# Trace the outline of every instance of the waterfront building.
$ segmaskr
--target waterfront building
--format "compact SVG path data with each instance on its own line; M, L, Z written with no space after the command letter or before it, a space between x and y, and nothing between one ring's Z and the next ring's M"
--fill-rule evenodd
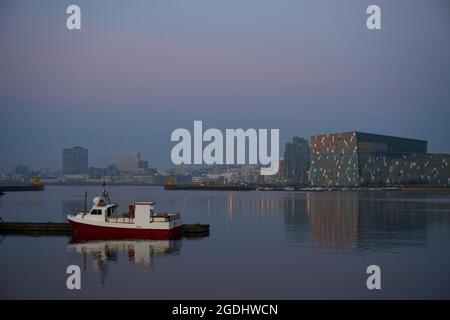
M192 183L195 184L200 184L208 182L208 178L205 176L196 176L192 177Z
M444 154L427 154L427 141L359 132L341 133L312 136L310 140L312 151L312 160L310 178L313 185L318 186L332 186L336 187L347 186L380 186L403 185L418 185L445 186L449 185L450 171L450 155Z
M63 148L63 155L62 159L63 175L71 175L88 174L88 149L83 148L79 146L76 146L72 148Z
M243 165L239 167L239 173L238 171L239 177L239 181L242 183L251 184L255 184L259 183L262 179L263 176L260 173L260 168L257 167L253 165Z
M287 143L284 155L284 180L289 184L302 185L308 184L308 173L310 165L310 149L309 144L307 140L303 138L295 136L292 141Z

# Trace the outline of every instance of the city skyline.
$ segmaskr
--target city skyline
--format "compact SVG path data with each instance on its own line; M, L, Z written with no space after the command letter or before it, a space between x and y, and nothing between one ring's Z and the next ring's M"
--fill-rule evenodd
M36 172L21 164L15 167L15 175L2 175L2 181L24 181L38 175L48 183L98 183L106 180L110 183L127 184L162 184L169 181L180 183L208 184L241 183L256 185L334 187L387 186L410 185L446 186L450 183L449 170L450 154L428 153L428 141L354 131L311 136L308 140L295 135L285 146L284 156L279 159L277 166L280 170L274 175L264 175L258 171L261 165L242 164L238 165L216 163L208 165L197 165L183 164L164 170L149 167L149 162L141 158L140 153L123 154L119 156L117 162L109 164L105 167L96 167L89 165L88 158L89 150L79 146L62 149L62 169L61 173L45 171Z
M160 170L174 169L178 166L170 162L165 166L158 167L152 165L152 162L149 158L144 161L140 161L142 152L134 150L127 153L117 154L113 156L110 160L101 163L97 162L93 163L89 160L86 169L91 168L106 168L111 165L115 165L120 167L120 162L123 161L123 157L137 157L137 162L143 162L147 168L151 167ZM280 160L285 160L286 156L286 149L288 145L292 145L292 139L300 138L300 140L306 140L309 148L310 146L311 138L324 135L335 135L355 132L379 135L391 137L397 137L393 136L376 133L363 132L355 130L349 131L323 133L305 137L296 135L290 138L284 143L280 143ZM44 169L53 170L64 172L64 161L60 161L59 165L52 167L48 166L36 167L32 164L29 164L24 161L19 161L8 168L0 168L0 171L10 172L15 170L16 167L26 166L27 168L35 171ZM428 149L429 141L421 139L417 139L408 137L402 137L403 139L424 141L427 154L428 153L438 153L436 152L430 152ZM88 150L91 156L91 151L83 146L75 145L73 146L66 146L60 149L64 154L64 150L79 148ZM183 164L183 166L196 168L197 167L202 167L217 166L216 164L210 165L202 164L204 165L187 164ZM447 152L442 152L442 154L450 154L450 150ZM242 166L253 166L251 165L239 165ZM204 144L208 144L205 141ZM89 159L92 159L90 155ZM286 168L282 169L286 171Z

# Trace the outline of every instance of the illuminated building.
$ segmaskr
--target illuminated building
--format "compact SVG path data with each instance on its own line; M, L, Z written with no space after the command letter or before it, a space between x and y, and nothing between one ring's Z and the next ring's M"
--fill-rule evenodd
M309 139L312 150L312 159L310 177L312 184L316 186L331 186L335 187L352 186L376 186L409 185L449 186L450 174L450 155L442 154L427 154L427 141L358 132L348 132L346 133L330 134L313 136Z

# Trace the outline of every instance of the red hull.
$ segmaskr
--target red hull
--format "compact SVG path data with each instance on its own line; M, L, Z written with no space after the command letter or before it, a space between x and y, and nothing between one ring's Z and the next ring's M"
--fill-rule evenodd
M160 240L181 239L181 226L174 228L170 230L138 229L132 228L119 228L98 226L80 223L69 220L71 227L75 230L76 234L80 234L89 235L90 238L94 237L94 238L125 239L141 239Z

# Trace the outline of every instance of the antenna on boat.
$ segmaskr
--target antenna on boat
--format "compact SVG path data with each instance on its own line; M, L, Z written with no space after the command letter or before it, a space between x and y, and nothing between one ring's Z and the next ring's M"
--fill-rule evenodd
M102 196L105 198L107 204L111 203L110 202L110 198L109 194L106 189L106 181L107 180L103 179L102 185L104 189L103 190Z
M84 194L84 212L87 213L87 191L85 191Z

